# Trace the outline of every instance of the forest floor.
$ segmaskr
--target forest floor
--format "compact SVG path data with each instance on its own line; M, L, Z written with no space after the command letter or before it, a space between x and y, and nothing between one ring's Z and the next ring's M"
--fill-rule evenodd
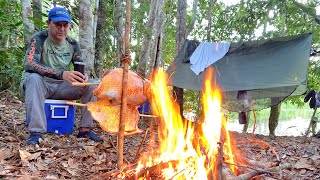
M0 179L21 179L25 180L32 179L94 179L108 172L117 171L117 161L116 136L111 136L98 127L93 130L104 139L104 143L98 143L85 139L80 139L76 138L77 130L77 122L75 125L74 132L69 135L46 134L39 145L27 145L26 140L29 135L25 123L25 105L21 101L13 99L6 93L0 93ZM271 164L276 161L276 153L283 164L290 163L294 167L290 170L284 170L274 173L264 173L256 179L320 179L320 139L311 137L307 139L303 137L272 137L260 135L254 135L254 142L251 134L231 132L234 142L242 142L246 141L247 143L238 145L239 150L237 154L257 163L245 166L246 172L254 171L254 169L261 169L261 166L266 166ZM134 165L134 158L145 133L136 135L126 136L124 144L124 163ZM145 152L149 151L154 148L148 146L150 138L149 133L141 149L139 156L146 156ZM139 121L139 127L145 131L148 127L148 120ZM271 148L260 143L253 143L256 141L262 141L271 145ZM271 152L272 148L276 152Z

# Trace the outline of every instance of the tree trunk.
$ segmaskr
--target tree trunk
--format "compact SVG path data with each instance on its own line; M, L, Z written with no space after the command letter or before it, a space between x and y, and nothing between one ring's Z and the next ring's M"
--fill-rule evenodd
M95 72L98 77L101 77L103 73L103 70L104 66L102 65L104 61L103 59L105 47L106 38L105 33L106 22L107 6L107 2L103 0L100 0L99 3L99 8L97 13L98 19L97 17L97 22L96 37L98 38L95 38L95 57L94 66Z
M117 29L117 47L118 51L119 61L121 61L121 58L125 53L123 39L123 21L122 12L123 14L122 5L122 0L116 0L116 16L114 22L115 22L115 26Z
M207 35L207 40L208 42L212 41L211 33L212 19L212 14L214 3L217 1L215 0L210 0L209 3L208 12L207 16L208 14L207 18L208 20Z
M41 21L42 23L42 0L33 0L33 7L32 5L33 11L33 17ZM41 24L35 24L35 30L37 31L41 31L42 29L42 28Z
M177 10L176 27L176 43L175 52L175 56L177 56L182 47L184 42L185 42L187 36L186 33L186 14L187 0L178 0Z
M246 116L246 120L247 120L245 124L244 123L243 131L241 132L246 133L247 133L248 128L250 121L250 111L246 112L245 111Z
M269 120L269 135L274 136L275 136L275 130L278 124L278 120L280 115L281 105L281 103L278 104L273 106L272 107L271 105ZM277 97L276 99L271 99L271 104L273 105L274 100L275 101L278 101Z
M79 11L82 12L87 12L85 13L80 13L79 16L79 42L81 50L82 55L81 56L84 61L86 64L86 70L89 74L88 73L89 77L95 76L94 75L94 60L93 39L93 22L92 18L93 14L92 13L92 9L91 0L80 0L79 5Z
M166 2L166 0L161 0L157 2L156 16L154 26L155 31L154 32L154 48L152 48L153 52L151 55L151 61L153 61L154 66L150 68L152 69L152 70L157 67L160 67L162 63L162 65L163 65L161 57L162 55L162 50L161 45L162 47L163 32L165 21L164 5Z
M175 56L177 56L183 45L188 35L187 33L186 18L186 13L187 1L185 0L178 0L177 10L176 27L177 28L176 33L176 39ZM179 102L181 116L183 117L183 89L173 86L173 96L176 97L178 104ZM188 29L188 32L192 30L193 26Z
M198 4L198 0L194 0L193 5L193 11L191 21L187 28L186 37L185 36L186 40L188 36L191 32L193 30L196 19L197 11Z
M30 0L21 0L22 13L22 17L24 29L23 31L24 35L24 44L25 49L26 49L29 42L34 32L34 26L33 21L30 20L29 17L32 17L32 11L31 4Z
M93 31L93 38L95 42L96 40L96 36L97 26L99 14L99 0L95 0L94 12L94 16L93 27L94 28Z
M150 47L152 36L153 27L156 11L157 0L152 0L151 3L150 7L148 20L146 24L146 28L147 32L144 37L142 44L141 50L140 52L138 65L137 72L143 76L144 78L146 75L147 62L148 60Z

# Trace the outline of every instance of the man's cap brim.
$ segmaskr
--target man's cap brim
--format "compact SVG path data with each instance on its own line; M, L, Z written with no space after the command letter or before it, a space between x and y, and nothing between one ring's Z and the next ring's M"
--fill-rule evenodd
M56 22L60 22L64 21L69 23L70 25L71 23L71 22L68 18L60 17L54 17L56 18L51 18L51 21Z

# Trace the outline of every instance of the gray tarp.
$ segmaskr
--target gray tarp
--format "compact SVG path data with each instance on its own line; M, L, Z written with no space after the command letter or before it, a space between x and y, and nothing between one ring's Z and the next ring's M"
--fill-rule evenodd
M286 97L290 95L300 95L306 91L308 65L310 54L312 35L311 33L287 37L283 37L266 40L262 40L240 43L232 43L228 52L224 57L212 65L217 82L223 92L225 100L235 100L238 92L244 90L250 99L282 97ZM192 41L187 40L182 49L174 61L170 66L167 71L170 77L169 84L177 87L199 91L202 90L204 71L197 76L190 68L191 63L185 63L187 54L188 43Z
M266 40L260 40L241 43L232 43L228 52L223 58L219 60L209 67L213 68L214 81L216 81L223 93L223 108L231 111L240 112L252 110L253 106L255 110L263 109L277 104L287 97L290 96L303 94L306 90L307 82L307 73L311 47L312 33L307 33L294 36L283 37ZM197 46L198 42L194 40L187 40L176 58L167 70L170 78L168 84L185 89L201 91L203 85L204 71L197 76L190 68L189 57Z

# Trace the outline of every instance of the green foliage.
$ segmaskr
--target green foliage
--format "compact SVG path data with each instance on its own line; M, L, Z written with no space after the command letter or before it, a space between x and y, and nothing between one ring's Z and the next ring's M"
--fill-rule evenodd
M24 44L23 43L22 24L20 13L21 11L20 6L18 2L14 0L4 0L0 2L0 7L3 11L0 11L0 35L1 33L0 40L0 91L6 90L8 89L13 92L17 94L21 75L22 69L22 64L24 52L23 48Z
M291 1L276 0L262 1L240 1L237 4L226 6L223 1L217 1L212 9L209 9L209 0L199 0L197 18L195 26L188 39L197 39L201 41L205 40L207 35L208 15L210 10L212 15L211 41L245 41L254 39L267 38L290 35L307 32L312 32L313 36L313 49L318 50L320 45L320 30L318 22L310 15L306 13ZM0 35L0 86L0 90L9 89L17 89L22 69L22 60L24 55L21 13L19 1L11 0L2 0L0 3ZM131 52L136 54L131 65L134 70L137 65L142 41L145 35L148 35L146 27L149 11L151 1L136 0L132 2L131 13ZM106 24L103 30L104 36L98 38L103 38L106 45L104 50L103 63L104 68L111 68L119 66L118 56L116 48L116 38L114 21L116 12L114 10L115 0L106 0L107 6ZM162 53L162 58L165 62L165 68L173 61L176 54L174 53L175 46L177 1L170 0L166 2L164 9L166 16L166 22L164 32ZM317 59L310 61L308 77L308 88L319 90L319 67ZM79 0L70 1L60 0L56 2L68 8L72 15L75 28L71 33L75 38L77 35L77 29L79 12L78 7ZM185 95L186 106L191 107L196 109L198 101L196 97L197 92L191 92L187 91ZM315 7L319 6L320 2L315 0L310 0L303 3L307 8L311 12L315 13ZM52 5L52 1L43 1L43 16L45 16ZM300 97L289 98L288 102L303 105ZM31 18L35 24L45 27L45 23L40 20L35 18ZM192 14L192 8L188 8L187 17L187 21L190 22ZM190 3L188 7L192 7Z

